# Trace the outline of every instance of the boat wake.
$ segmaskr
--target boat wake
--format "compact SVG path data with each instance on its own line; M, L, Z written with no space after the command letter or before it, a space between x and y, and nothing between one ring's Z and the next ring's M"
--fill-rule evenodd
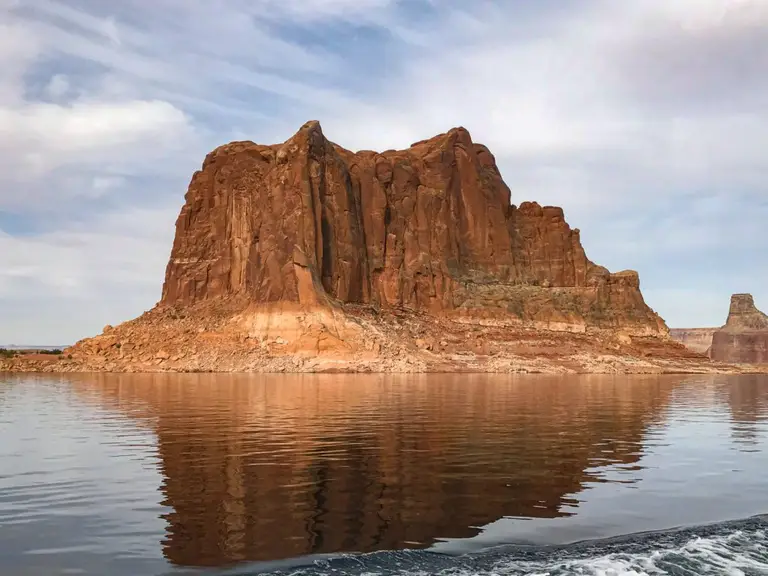
M768 576L768 517L755 517L748 520L663 532L641 534L607 540L584 542L563 546L505 546L460 556L453 556L420 550L411 550L308 558L296 561L245 566L219 574L230 576L248 576L259 574L278 576L354 575L360 576L419 575L436 574L446 576L554 576L577 575L614 576L701 575Z

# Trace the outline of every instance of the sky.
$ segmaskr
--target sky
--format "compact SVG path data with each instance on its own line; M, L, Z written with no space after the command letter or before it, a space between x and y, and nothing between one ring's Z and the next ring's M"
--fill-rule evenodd
M208 151L234 139L276 144L289 138L306 120L319 119L328 138L351 150L400 148L460 125L493 151L515 204L528 200L563 207L569 224L579 230L589 258L613 271L637 269L645 299L672 327L720 326L725 321L731 292L752 292L759 307L768 308L768 0L376 0L120 0L0 0L0 344L68 344L138 315L158 302L178 214L188 182Z

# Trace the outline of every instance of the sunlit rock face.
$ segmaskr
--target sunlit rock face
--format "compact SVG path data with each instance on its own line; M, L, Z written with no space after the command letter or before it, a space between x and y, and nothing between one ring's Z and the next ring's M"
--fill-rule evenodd
M289 302L312 306L331 302L369 304L385 308L403 308L436 313L458 312L471 315L492 309L517 318L556 325L618 327L644 333L666 333L664 322L643 302L637 273L629 271L613 274L589 261L580 242L579 230L568 227L562 209L525 202L518 206L510 205L510 193L488 148L473 142L467 130L459 127L400 151L351 153L326 139L318 122L308 122L284 144L267 146L237 141L214 150L193 177L178 222L163 292L162 304L187 305L210 299L239 296L253 303Z

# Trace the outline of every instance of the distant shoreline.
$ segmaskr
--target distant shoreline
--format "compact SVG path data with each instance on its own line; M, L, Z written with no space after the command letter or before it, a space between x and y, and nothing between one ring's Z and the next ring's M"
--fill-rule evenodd
M481 362L471 365L446 360L427 364L416 363L408 357L403 364L382 360L362 361L319 358L300 364L290 357L272 358L247 369L225 364L210 364L204 368L180 365L169 366L141 364L121 365L112 362L99 364L74 360L70 356L33 353L0 360L0 373L86 373L141 374L175 373L180 374L391 374L468 374L565 375L629 375L636 374L653 375L768 374L768 364L723 364L704 359L681 359L645 358L643 362L631 357L587 355L578 367L566 358L551 358L545 364L532 358L507 358L501 362Z
M3 349L17 351L29 351L52 350L63 350L71 346L71 344L64 344L60 345L0 345L0 349Z

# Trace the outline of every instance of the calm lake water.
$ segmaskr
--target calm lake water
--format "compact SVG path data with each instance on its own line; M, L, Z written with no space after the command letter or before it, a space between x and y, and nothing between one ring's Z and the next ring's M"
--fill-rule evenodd
M0 575L78 574L119 575L196 574L633 574L768 574L768 515L768 471L768 376L714 377L514 377L487 375L373 376L116 375L0 376Z

